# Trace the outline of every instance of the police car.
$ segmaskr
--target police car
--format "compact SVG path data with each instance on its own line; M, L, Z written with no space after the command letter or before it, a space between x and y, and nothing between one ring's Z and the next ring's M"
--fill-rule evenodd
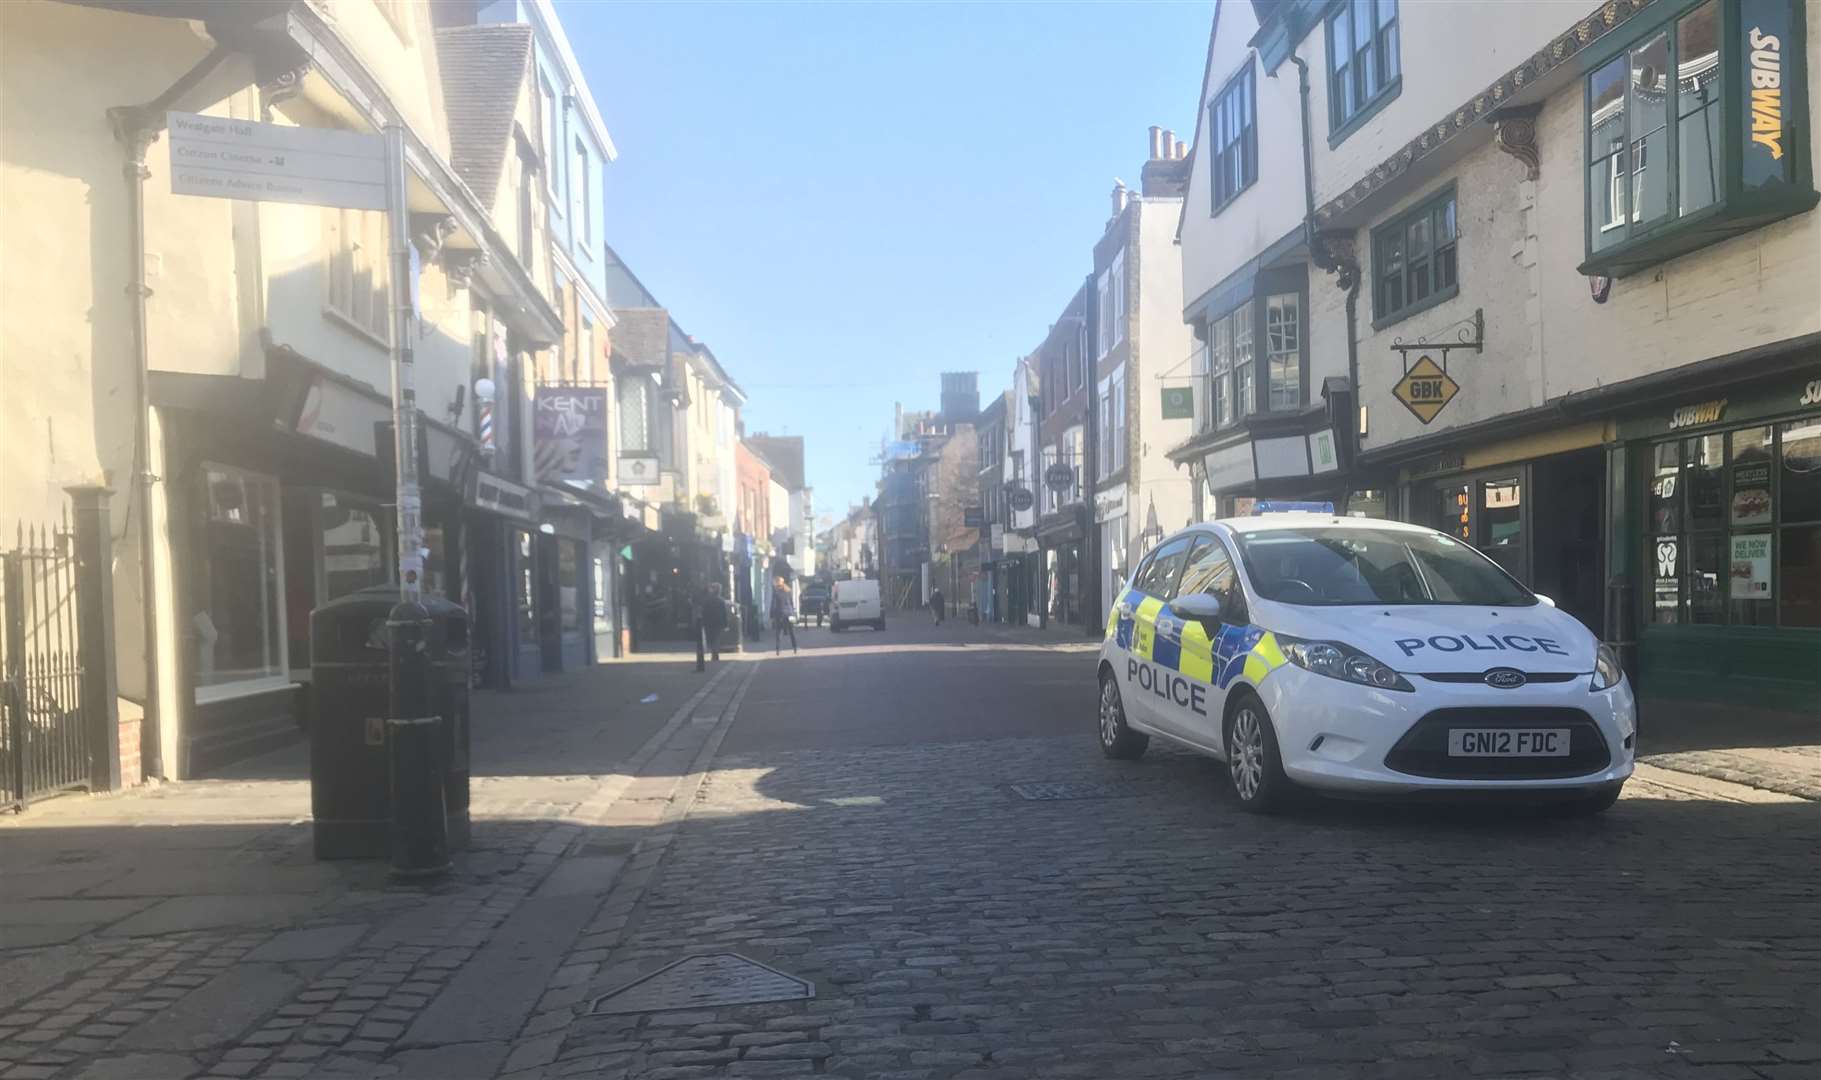
M1479 551L1440 532L1410 524L1336 516L1321 503L1318 512L1273 513L1202 523L1168 537L1143 558L1110 611L1099 662L1099 738L1107 756L1137 758L1155 736L1225 761L1242 806L1262 813L1281 806L1298 786L1341 794L1402 796L1493 791L1560 803L1569 812L1597 813L1612 805L1633 768L1637 705L1615 654L1573 617L1524 587Z

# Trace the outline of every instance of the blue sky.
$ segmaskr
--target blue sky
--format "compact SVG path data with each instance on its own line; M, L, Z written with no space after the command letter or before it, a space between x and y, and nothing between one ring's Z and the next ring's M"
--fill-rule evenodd
M608 170L607 238L692 335L709 344L748 394L746 430L804 435L818 513L840 513L874 488L875 456L897 400L908 409L935 408L943 370L980 371L983 399L1006 388L1016 358L1035 348L1091 267L1091 249L1104 226L1115 176L1136 188L1152 123L1191 136L1213 3L772 4L563 2L558 9L621 155Z

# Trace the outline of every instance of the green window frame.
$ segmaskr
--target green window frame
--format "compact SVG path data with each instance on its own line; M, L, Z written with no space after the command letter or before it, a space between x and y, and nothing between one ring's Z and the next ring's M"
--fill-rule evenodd
M1326 19L1327 90L1331 149L1360 127L1401 92L1401 61L1399 53L1401 30L1397 0L1341 0L1332 7Z
M1258 159L1254 64L1249 53L1243 68L1230 79L1209 107L1212 156L1212 213L1216 214L1256 182Z
M1673 0L1583 58L1583 87L1585 260L1579 272L1623 276L1815 206L1808 146L1804 4L1801 0Z
M1373 228L1371 236L1373 272L1372 291L1375 330L1382 328L1455 297L1459 292L1459 228L1456 189L1452 184L1398 216Z

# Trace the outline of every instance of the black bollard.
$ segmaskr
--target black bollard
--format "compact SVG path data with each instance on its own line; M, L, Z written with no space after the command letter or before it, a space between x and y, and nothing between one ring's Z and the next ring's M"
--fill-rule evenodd
M432 671L427 651L430 620L423 605L407 601L394 606L389 618L390 704L387 725L388 766L391 800L390 845L393 877L406 879L438 877L449 869L447 820L445 807L442 719L432 713L431 686Z
M700 672L705 672L706 627L698 627L695 634L696 642L696 654L695 671Z

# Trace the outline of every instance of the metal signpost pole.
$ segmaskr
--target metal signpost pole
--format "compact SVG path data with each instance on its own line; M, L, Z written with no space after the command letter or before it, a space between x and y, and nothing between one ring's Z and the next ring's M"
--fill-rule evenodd
M418 450L418 430L414 383L415 292L416 278L410 235L404 127L395 123L385 128L387 217L390 263L392 393L396 467L397 551L400 597L388 620L390 687L388 735L393 806L392 861L395 876L410 878L435 876L449 869L441 755L442 727L430 700L429 615L421 601L424 548Z

